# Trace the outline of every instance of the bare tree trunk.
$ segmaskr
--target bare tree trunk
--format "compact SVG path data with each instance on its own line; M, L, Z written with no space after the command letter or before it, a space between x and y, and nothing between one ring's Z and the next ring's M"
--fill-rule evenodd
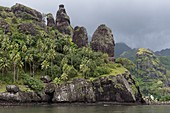
M53 63L51 59L51 61L51 77L52 75L52 71Z
M26 71L26 61L24 61L25 73Z
M34 66L34 61L33 63L33 72L32 73L34 78L35 71Z
M29 63L30 69L30 76L31 74L31 63Z
M13 79L14 84L15 82L16 70L16 63L14 61L14 66L13 69L14 67Z
M18 81L19 75L18 76L19 70L19 68L17 68L16 77L17 82Z

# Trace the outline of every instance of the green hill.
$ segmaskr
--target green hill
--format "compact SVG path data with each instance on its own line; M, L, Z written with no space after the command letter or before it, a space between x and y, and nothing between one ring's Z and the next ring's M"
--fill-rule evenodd
M125 58L119 58L115 60L120 63L125 67L131 71L131 72L138 82L142 93L146 96L152 95L156 98L160 100L169 100L169 93L170 87L169 89L170 78L169 64L169 58L165 57L159 57L154 54L155 53L147 49L141 48L131 51L127 51L122 54L122 56ZM130 60L127 59L129 58Z

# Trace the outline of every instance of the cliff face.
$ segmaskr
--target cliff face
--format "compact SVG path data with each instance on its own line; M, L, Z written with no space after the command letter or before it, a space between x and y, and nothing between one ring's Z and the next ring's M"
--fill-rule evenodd
M85 102L89 103L100 102L118 102L123 103L121 102L132 103L140 103L144 102L142 98L142 96L139 90L139 88L128 72L124 73L125 74L115 76L113 75L100 77L93 80L89 80L81 78L76 78L71 81L58 85L52 84L51 83L47 84L45 89L41 92L37 93L31 92L22 92L12 93L8 92L4 93L0 93L0 101L3 102L21 102L25 103L30 102L51 102L55 103L68 102Z
M90 81L83 79L75 79L72 81L71 82L60 85L55 89L54 97L53 98L53 102L142 102L142 97L140 92L134 81L129 74L122 74L124 75L101 77L92 81Z

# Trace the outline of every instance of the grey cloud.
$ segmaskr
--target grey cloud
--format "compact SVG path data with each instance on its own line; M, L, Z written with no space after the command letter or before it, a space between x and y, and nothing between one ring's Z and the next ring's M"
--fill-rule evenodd
M165 48L170 48L170 6L169 8L170 0L61 0L49 1L43 0L0 0L0 5L11 6L18 2L26 5L45 13L52 12L55 16L59 4L63 3L65 5L67 12L70 17L73 26L80 25L85 26L88 30L88 34L92 35L97 26L103 23L107 24L112 30L115 37L116 42L124 42L133 47L142 47L149 48L155 50L159 50Z

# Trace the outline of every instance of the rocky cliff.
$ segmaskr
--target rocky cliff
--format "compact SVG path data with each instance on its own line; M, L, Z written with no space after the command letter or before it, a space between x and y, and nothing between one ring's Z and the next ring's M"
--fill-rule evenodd
M0 101L3 102L19 102L23 103L38 102L50 102L54 103L73 102L85 102L89 103L102 102L118 102L123 103L121 102L132 103L142 103L144 102L142 98L142 96L139 90L139 88L128 72L126 72L126 73L115 76L116 75L104 76L93 79L93 80L81 78L76 78L70 81L57 85L50 83L46 84L46 85L45 89L41 92L36 93L34 92L21 92L23 91L15 92L8 92L0 93Z

